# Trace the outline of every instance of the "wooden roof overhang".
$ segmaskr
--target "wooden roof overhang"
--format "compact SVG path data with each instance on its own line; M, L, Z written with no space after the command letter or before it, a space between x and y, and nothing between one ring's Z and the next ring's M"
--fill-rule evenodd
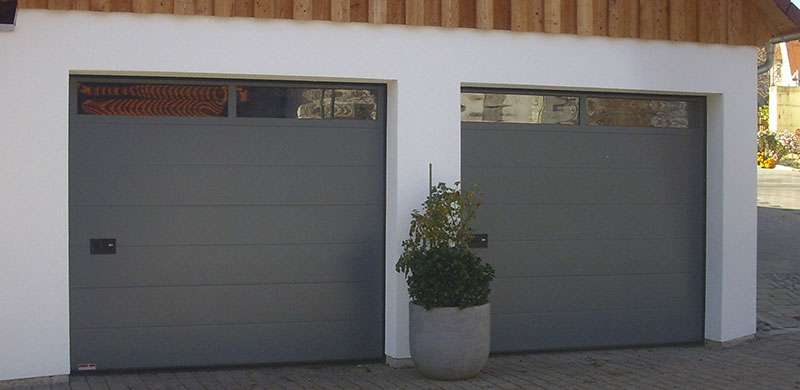
M787 0L18 0L19 7L58 10L81 10L107 12L153 13L188 15L211 15L221 17L244 17L408 25L469 28L635 38L644 39L759 46L773 38L800 32L800 11Z

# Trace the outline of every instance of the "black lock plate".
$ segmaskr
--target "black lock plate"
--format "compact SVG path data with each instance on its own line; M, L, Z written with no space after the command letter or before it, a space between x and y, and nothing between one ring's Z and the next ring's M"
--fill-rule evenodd
M112 238L102 238L96 239L92 238L94 239L90 239L90 254L116 254L116 239Z
M468 243L469 248L488 248L488 234L475 234L472 240Z

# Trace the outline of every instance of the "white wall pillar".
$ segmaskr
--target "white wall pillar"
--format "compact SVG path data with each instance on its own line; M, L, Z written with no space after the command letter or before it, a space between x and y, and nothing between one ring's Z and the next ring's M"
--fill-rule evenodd
M756 170L755 163L757 118L755 114L756 100L755 94L722 95L716 94L708 97L707 190L706 306L705 329L705 339L720 342L725 342L754 334L756 327L756 249L757 244L756 205ZM755 89L755 72L753 76L739 81ZM742 109L753 106L752 110Z
M32 28L27 22L12 32L0 32L0 120L0 380L4 379L65 374L69 372L68 273L68 185L67 110L54 108L68 105L68 73L58 61L48 61L34 53L36 65L32 66L27 56L21 57L1 40ZM21 12L20 22L28 20L25 12ZM30 47L31 52L38 52L35 47ZM58 51L48 51L55 56Z
M395 264L402 252L401 242L408 237L411 210L420 208L428 193L429 173L429 164L433 164L433 182L445 182L451 185L460 178L460 114L458 110L460 102L460 82L444 77L432 77L423 73L397 80L395 91L390 91L389 104L397 110L395 126L389 125L388 134L387 199L386 260L386 333L385 352L387 356L398 359L409 358L408 331L408 296L406 283L402 275L395 271Z

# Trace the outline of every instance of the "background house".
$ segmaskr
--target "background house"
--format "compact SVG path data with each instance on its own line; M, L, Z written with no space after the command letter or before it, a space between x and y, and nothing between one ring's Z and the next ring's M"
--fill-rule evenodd
M791 41L775 45L775 65L770 74L769 101L770 110L769 127L771 131L775 131L787 129L791 130L800 129L800 115L798 111L800 107L800 74L798 70L800 66L800 41Z
M755 333L756 276L755 127L756 45L797 31L800 12L786 1L615 0L425 0L174 0L22 0L13 31L0 32L0 146L0 237L0 357L0 379L60 375L81 369L189 366L380 358L399 365L408 357L407 291L394 265L408 230L409 214L427 195L428 163L434 166L434 181L478 183L487 197L477 226L489 235L489 248L478 253L496 266L499 274L493 286L493 351L505 351L689 342L726 343Z

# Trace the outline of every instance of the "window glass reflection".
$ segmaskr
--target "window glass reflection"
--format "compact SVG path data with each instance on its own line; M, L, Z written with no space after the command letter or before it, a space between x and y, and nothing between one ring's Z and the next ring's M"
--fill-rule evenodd
M209 117L222 117L227 116L227 86L213 85L145 84L141 83L78 83L78 113L85 115L158 116Z
M574 96L525 95L517 94L461 93L461 120L468 122L497 122L543 124L579 124L579 98Z
M365 89L300 88L292 87L241 87L236 87L237 93L237 116L242 117L282 118L303 119L334 119L377 120L377 106L374 90Z
M685 101L617 98L587 98L588 125L614 126L655 127L689 128L690 124L691 113L695 108L692 102Z

